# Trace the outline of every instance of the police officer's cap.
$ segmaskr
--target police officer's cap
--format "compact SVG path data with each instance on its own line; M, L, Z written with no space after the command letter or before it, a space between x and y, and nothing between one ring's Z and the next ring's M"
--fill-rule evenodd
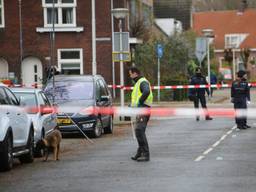
M241 70L240 69L237 73L237 75L240 79L241 78L247 73L245 71Z

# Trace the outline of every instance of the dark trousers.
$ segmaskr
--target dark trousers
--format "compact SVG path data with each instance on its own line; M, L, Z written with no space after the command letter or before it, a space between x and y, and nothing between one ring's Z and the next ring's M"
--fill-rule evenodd
M234 108L237 109L247 109L247 106L246 99L235 99L234 104ZM243 126L247 124L247 117L245 116L239 116L241 117L236 117L235 120L238 127L241 126Z
M204 108L206 111L207 109L205 96L203 95L201 96L196 96L194 100L194 106L196 109L199 108L199 100L203 109ZM207 110L205 116L208 117L209 117L209 113L208 115Z
M141 156L142 152L145 156L149 156L149 148L145 132L146 130L147 124L149 120L150 116L140 115L141 116L137 116L136 119L135 131L136 137L138 143L138 147L137 154L140 154Z

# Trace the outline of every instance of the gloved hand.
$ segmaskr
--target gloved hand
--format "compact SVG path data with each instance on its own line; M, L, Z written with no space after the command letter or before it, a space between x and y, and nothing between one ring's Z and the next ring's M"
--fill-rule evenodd
M232 96L230 99L231 104L232 103L234 103L234 98Z
M251 101L250 103L250 100L247 100L247 105L250 105Z

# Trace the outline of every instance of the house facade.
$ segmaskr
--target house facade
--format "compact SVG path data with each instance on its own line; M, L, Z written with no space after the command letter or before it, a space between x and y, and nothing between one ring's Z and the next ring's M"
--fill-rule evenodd
M256 27L255 23L256 13L256 9L246 9L242 11L233 10L231 11L221 11L199 12L193 14L192 28L199 36L203 36L202 31L204 29L211 29L214 34L214 38L212 43L219 67L219 68L223 68L224 64L228 62L226 57L229 57L230 67L232 71L232 75L234 79L235 73L236 72L241 69L249 72L251 79L255 78L256 72L255 62L256 60Z
M27 85L35 83L40 84L49 75L47 72L51 66L55 66L62 74L92 74L93 67L92 63L93 59L93 51L92 12L92 0L0 0L0 79L8 78ZM95 0L95 29L96 33L95 37L96 49L95 53L96 67L97 74L102 75L108 83L112 84L112 31L113 29L111 15L111 8L125 5L124 1L106 0Z

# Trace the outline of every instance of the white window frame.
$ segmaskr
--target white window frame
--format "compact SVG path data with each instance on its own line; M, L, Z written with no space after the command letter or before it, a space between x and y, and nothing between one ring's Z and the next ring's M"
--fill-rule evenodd
M225 37L225 48L238 48L248 35L249 34L226 34ZM236 38L235 39L233 43L232 38Z
M5 27L5 23L4 12L4 0L0 0L1 3L0 8L2 10L1 14L2 20L2 24L0 24L0 28L4 28Z
M73 3L62 3L61 0L55 0L58 2L54 4L55 9L57 9L58 13L58 22L60 23L55 23L54 27L76 27L76 14L77 0L72 0L75 2ZM65 8L73 8L73 23L69 24L63 24L62 21L62 9ZM49 3L49 4L45 2L47 0L42 0L42 4L44 12L44 27L52 27L52 24L48 24L47 21L47 9L53 7L52 3Z
M68 49L58 49L58 67L60 70L61 72L62 67L61 69L62 64L69 63L79 63L80 65L80 73L82 76L83 72L83 49L81 48L72 48ZM65 52L63 51L78 51L80 55L80 58L78 59L61 59L61 52Z

